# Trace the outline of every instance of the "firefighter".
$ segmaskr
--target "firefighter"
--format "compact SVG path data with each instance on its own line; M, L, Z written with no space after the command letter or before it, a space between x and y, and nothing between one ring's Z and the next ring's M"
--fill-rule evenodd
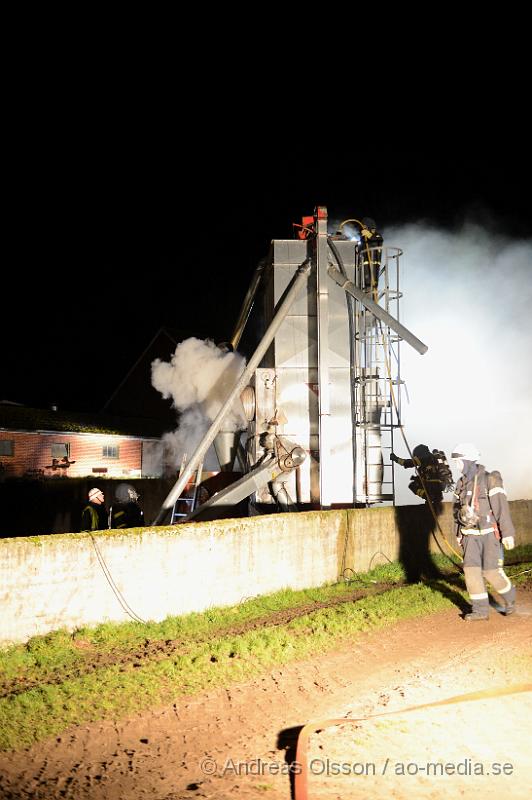
M81 530L85 531L102 530L107 529L107 514L104 503L105 499L104 493L101 489L94 487L88 493L88 503L85 507L82 512Z
M359 253L360 264L363 271L363 287L366 292L375 292L377 288L382 257L383 236L377 231L376 222L372 219L365 216L362 220L360 236L361 236L361 241L357 248Z
M454 515L458 528L458 540L462 546L464 555L464 572L467 590L471 599L472 611L464 616L467 621L487 620L489 616L489 602L485 579L501 597L504 604L504 613L507 617L515 611L515 588L502 569L501 542L505 549L513 550L515 533L501 476L499 471L487 472L484 466L478 463L480 453L473 443L459 443L454 449L451 456L462 475L456 486L455 494Z
M144 524L144 517L143 512L138 502L140 496L134 488L134 487L126 483L121 483L117 488L115 494L115 502L112 506L109 513L109 527L115 529L142 527Z
M426 501L426 491L435 510L440 511L444 492L450 490L453 486L452 475L444 452L436 449L431 452L427 445L420 444L413 449L413 459L404 459L397 456L392 452L389 459L407 469L416 467L416 473L412 478L409 484L410 491Z

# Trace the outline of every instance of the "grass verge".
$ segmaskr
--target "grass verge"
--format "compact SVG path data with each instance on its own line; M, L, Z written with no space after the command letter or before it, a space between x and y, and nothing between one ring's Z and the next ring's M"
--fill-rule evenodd
M429 584L401 585L405 575L399 564L387 564L351 582L298 592L287 590L269 596L251 599L237 606L167 619L161 623L106 625L69 634L63 631L32 639L26 645L14 647L0 654L0 676L5 680L40 680L39 685L10 694L0 700L0 750L19 749L51 735L57 736L69 726L109 718L118 718L162 704L174 702L181 696L252 678L264 670L328 651L361 632L383 628L400 620L449 608L466 595L456 573ZM153 657L135 660L136 649L145 642L177 642L171 653L153 651ZM108 661L85 674L75 676L76 666L97 654L108 654ZM396 586L381 594L368 595L354 602L349 598L355 588L364 591L383 583ZM233 628L259 620L264 623L258 627L236 633ZM278 617L288 610L299 608L302 613L286 621ZM131 661L112 663L116 653L133 655ZM530 563L508 568L509 574L530 568ZM441 569L445 569L445 558L434 557ZM529 573L516 580L529 581ZM54 683L45 682L53 673Z

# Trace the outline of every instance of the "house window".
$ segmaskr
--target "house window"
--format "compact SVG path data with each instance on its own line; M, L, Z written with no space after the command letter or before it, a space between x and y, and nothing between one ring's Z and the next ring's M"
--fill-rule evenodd
M115 459L119 459L119 446L115 445L109 445L103 447L102 456L105 458Z
M51 445L51 454L52 458L58 459L69 458L70 454L70 443L55 443Z
M0 456L14 456L14 440L0 440Z

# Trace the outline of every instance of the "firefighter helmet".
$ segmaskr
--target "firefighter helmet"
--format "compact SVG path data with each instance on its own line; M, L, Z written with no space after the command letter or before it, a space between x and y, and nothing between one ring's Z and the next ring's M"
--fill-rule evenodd
M125 483L120 483L116 489L115 496L117 502L125 504L125 503L134 502L139 499L139 495L132 485Z
M425 458L430 456L431 452L427 445L423 444L419 444L413 449L412 454L414 457L421 458Z
M460 459L475 462L477 462L480 457L480 453L477 447L473 443L467 442L469 443L458 443L453 449L451 456L454 459Z

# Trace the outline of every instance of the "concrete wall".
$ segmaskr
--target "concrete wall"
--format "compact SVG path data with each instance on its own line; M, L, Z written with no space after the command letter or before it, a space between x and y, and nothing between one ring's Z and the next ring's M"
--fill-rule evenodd
M99 532L92 538L88 533L55 535L0 540L0 643L4 645L61 628L72 629L105 621L130 621L108 582L95 547L94 541L115 584L132 610L144 620L161 620L168 616L238 603L247 598L285 588L302 589L336 581L343 571L362 572L384 561L396 559L428 539L424 506L264 515L259 517L190 524L142 530ZM532 501L511 502L518 543L532 543ZM441 522L452 544L449 508L445 509Z

